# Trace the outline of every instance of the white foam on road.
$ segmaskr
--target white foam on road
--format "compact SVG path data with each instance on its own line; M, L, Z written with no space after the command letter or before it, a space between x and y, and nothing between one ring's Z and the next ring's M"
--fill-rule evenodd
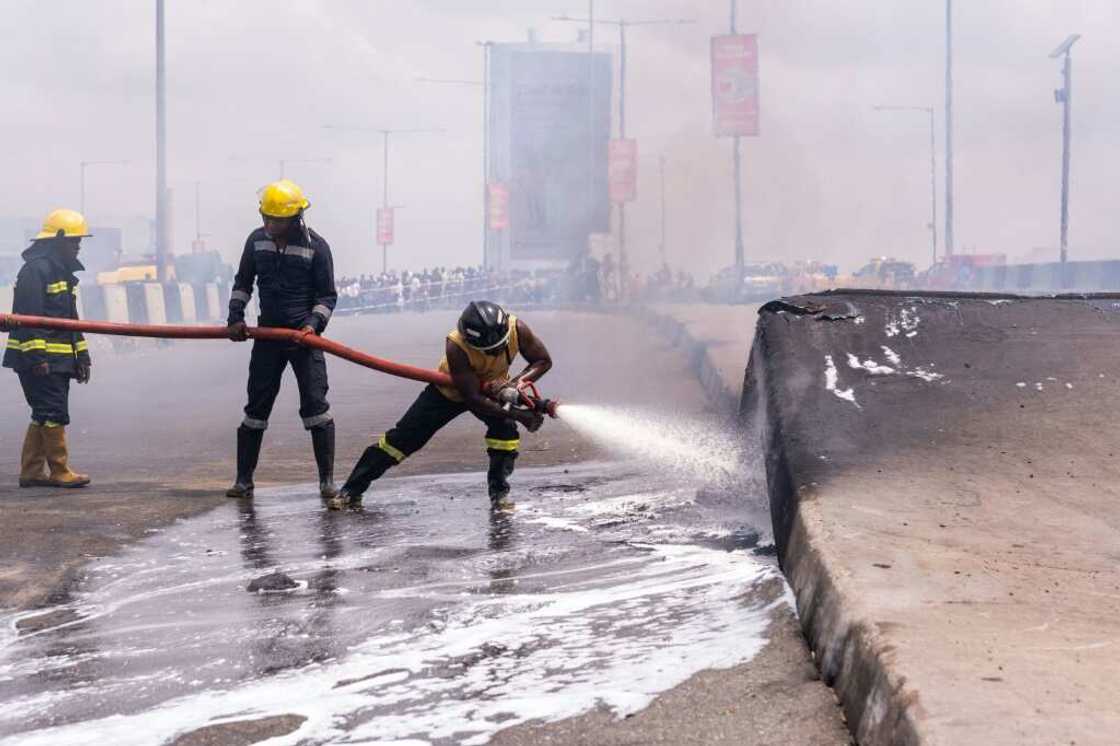
M793 603L787 587L776 600L761 587L783 582L776 567L743 550L727 551L685 543L687 527L674 524L672 515L692 508L696 489L668 482L663 489L639 490L640 474L597 485L584 492L565 492L559 481L583 478L582 469L551 473L533 501L521 502L510 520L524 533L533 524L535 533L477 563L463 562L461 573L356 595L337 611L336 623L374 608L431 608L422 618L388 619L340 655L271 675L207 684L198 673L216 660L161 672L183 683L180 696L130 712L128 692L160 683L118 665L108 688L95 682L12 697L0 714L1 744L159 744L202 726L288 714L306 718L297 731L268 741L273 746L333 743L484 744L498 731L531 720L557 721L605 706L621 717L644 709L656 696L703 670L747 663L762 647L773 609ZM103 584L71 607L82 609L83 639L107 641L142 610L180 593L207 593L193 580L204 547L208 563L202 575L216 588L243 585L247 575L211 535L200 545L198 535L214 529L185 520L101 569ZM680 535L672 542L608 541L618 549L583 561L523 565L507 562L517 554L547 548L549 532L593 539L600 523L615 517ZM74 654L20 659L18 652L35 637L8 635L0 652L0 681L47 672L53 664L74 665ZM105 702L96 719L16 734L22 718L67 710L100 698ZM314 514L301 499L269 504L270 491L260 490L257 499L282 540L290 536L282 531ZM364 571L390 547L352 548L329 564L343 573ZM93 662L143 653L93 647ZM195 637L190 619L171 619L183 642ZM457 478L423 477L427 489ZM157 543L181 558L172 560L154 548ZM322 562L294 566L306 575ZM610 530L640 534L625 523ZM270 638L257 630L236 634ZM348 594L345 573L338 592Z
M757 584L777 574L743 552L725 552L690 546L648 546L649 558L624 569L610 586L576 579L548 593L488 597L455 608L440 629L426 628L371 638L338 663L312 666L226 691L208 691L175 700L140 714L111 717L15 736L1 743L32 745L156 744L199 726L285 714L298 714L308 719L292 734L270 740L269 744L342 743L452 739L464 744L483 744L498 730L533 719L553 721L587 712L603 704L622 717L645 708L653 697L705 669L729 667L749 660L761 649L771 610L789 598L745 608L741 599Z

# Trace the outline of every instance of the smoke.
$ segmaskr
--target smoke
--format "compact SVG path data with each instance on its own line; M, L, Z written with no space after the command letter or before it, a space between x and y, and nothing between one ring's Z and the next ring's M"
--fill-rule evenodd
M331 164L291 163L286 173L305 187L315 205L308 219L334 246L339 273L371 272L379 263L373 244L373 208L382 198L379 137L322 129L325 124L441 128L443 134L402 136L392 145L390 197L401 209L390 263L399 268L479 261L481 98L474 88L419 83L418 77L478 79L482 72L477 40L520 41L534 27L542 41L572 41L580 25L551 20L556 14L584 15L587 3L576 0L410 0L398 3L323 0L282 6L257 0L235 3L201 0L167 5L170 174L175 248L185 252L194 236L193 182L202 182L202 232L231 261L256 219L255 189L279 175L280 159L332 158ZM762 136L743 141L745 239L749 259L816 258L853 266L878 253L921 262L928 256L929 181L926 121L921 116L872 112L874 104L937 106L938 200L942 200L943 4L766 0L740 4L739 29L760 34ZM1059 68L1046 54L1069 32L1085 33L1075 52L1072 239L1074 256L1098 259L1113 250L1110 192L1105 187L1120 156L1120 141L1112 125L1120 113L1111 78L1120 23L1110 0L958 3L956 19L956 232L960 246L1018 256L1056 242L1060 114L1052 99ZM130 165L91 167L87 175L87 210L94 225L126 224L126 249L134 254L147 248L146 220L154 210L153 8L126 0L37 2L12 0L7 13L21 20L0 30L0 61L9 72L0 83L6 106L0 188L7 197L0 213L0 251L14 251L23 234L13 221L38 218L54 206L77 204L79 161L128 158ZM602 18L690 18L695 24L635 27L628 36L628 132L640 146L639 198L627 208L628 245L637 268L648 271L659 262L661 214L657 156L666 156L667 259L703 277L731 262L733 240L730 142L711 137L707 40L728 29L727 3L678 0L598 0ZM603 25L595 35L602 49L617 46L617 29Z

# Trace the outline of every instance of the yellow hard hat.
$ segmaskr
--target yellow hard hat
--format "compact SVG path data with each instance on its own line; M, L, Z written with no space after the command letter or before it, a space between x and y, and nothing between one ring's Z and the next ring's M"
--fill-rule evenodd
M258 194L260 202L260 211L264 216L279 218L289 218L294 217L309 207L310 203L299 186L286 178L269 184L260 190Z
M76 211L68 209L55 209L44 220L41 231L35 236L35 240L55 238L60 236L81 238L91 236L86 220L82 214Z

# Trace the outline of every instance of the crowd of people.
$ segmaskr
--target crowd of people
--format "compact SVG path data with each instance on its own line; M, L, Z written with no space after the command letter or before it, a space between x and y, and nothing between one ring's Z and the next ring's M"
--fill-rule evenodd
M337 282L339 312L385 312L458 307L471 298L485 296L504 303L537 304L556 302L560 299L555 278L541 273L522 272L504 273L477 266L459 267L444 267L426 268L419 272L392 270L382 274L340 278Z
M337 281L338 297L337 311L343 313L380 313L407 310L419 311L440 308L455 308L472 298L485 296L499 302L518 305L535 304L588 303L593 304L644 301L693 300L698 292L693 276L681 270L675 272L665 263L655 272L645 275L636 272L620 275L612 256L608 255L601 261L585 256L573 263L567 271L528 271L500 272L479 266L437 267L416 272L392 270L382 274L342 277Z

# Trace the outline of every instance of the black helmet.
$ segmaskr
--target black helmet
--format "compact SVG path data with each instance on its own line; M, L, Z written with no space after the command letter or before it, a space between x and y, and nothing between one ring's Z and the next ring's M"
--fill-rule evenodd
M484 351L491 351L503 346L510 337L510 315L498 305L489 301L482 300L469 303L460 316L458 323L458 330L464 342L473 348Z

